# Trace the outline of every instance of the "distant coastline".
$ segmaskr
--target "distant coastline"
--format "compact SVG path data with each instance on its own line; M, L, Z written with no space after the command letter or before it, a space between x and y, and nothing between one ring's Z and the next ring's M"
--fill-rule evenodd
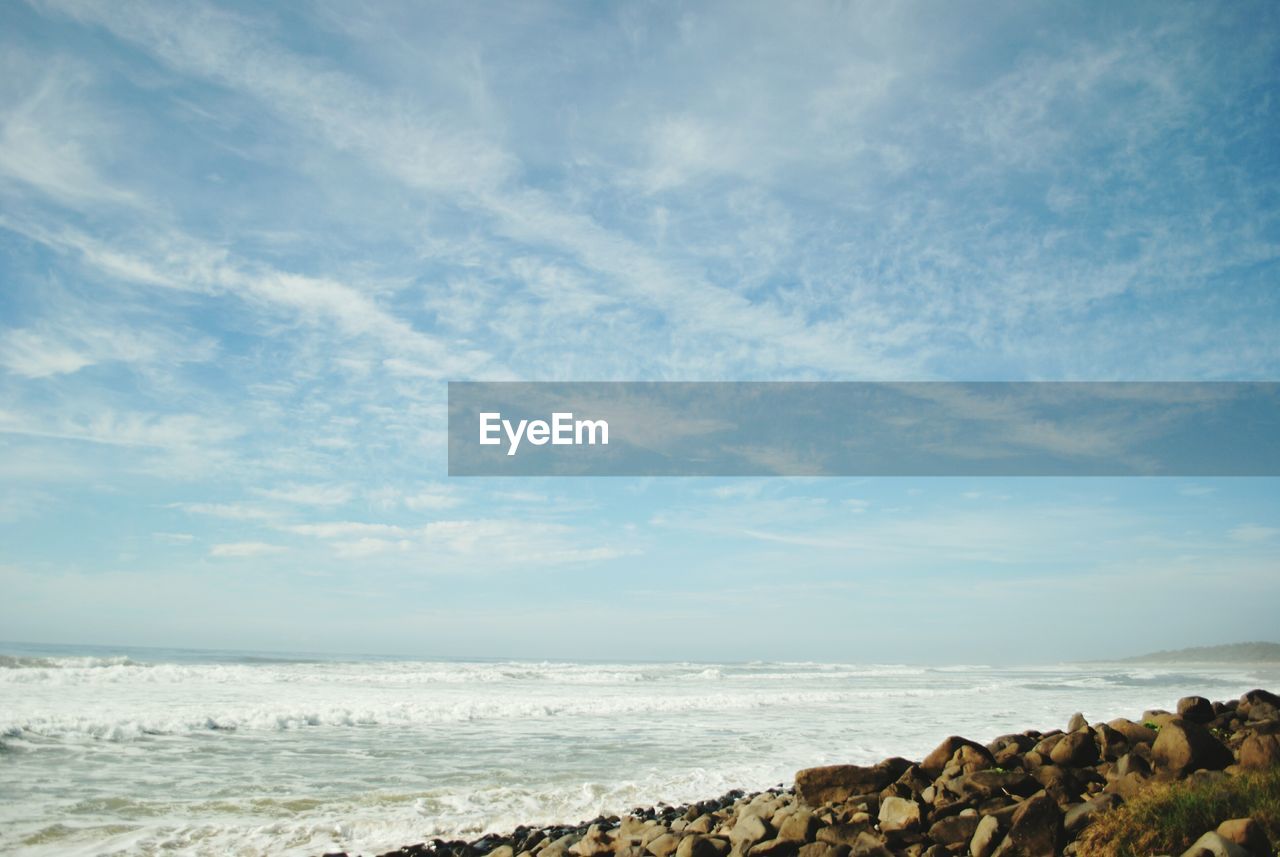
M1166 663L1170 664L1185 663L1231 663L1235 664L1258 663L1280 663L1280 643L1268 642L1246 642L1210 646L1192 647L1175 650L1166 650L1130 657L1112 660L1116 663Z

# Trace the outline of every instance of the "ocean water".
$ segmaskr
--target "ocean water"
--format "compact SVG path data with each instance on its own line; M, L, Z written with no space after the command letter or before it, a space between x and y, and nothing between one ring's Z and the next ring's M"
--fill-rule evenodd
M789 782L797 768L836 762L871 763L890 755L921 757L950 733L982 740L1027 728L1060 728L1077 709L1092 719L1132 716L1195 692L1219 699L1278 684L1275 668L1090 664L1020 667L789 663L594 663L430 660L149 650L34 647L0 644L0 853L43 855L137 854L300 855L339 849L370 854L438 836L471 836L530 823L573 822L642 805L684 802Z

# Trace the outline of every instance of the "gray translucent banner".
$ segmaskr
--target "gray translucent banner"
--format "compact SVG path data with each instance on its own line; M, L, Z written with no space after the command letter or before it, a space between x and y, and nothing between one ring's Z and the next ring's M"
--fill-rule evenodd
M1255 382L1145 383L918 382L914 383L600 382L587 383L449 382L448 473L457 476L1280 476L1280 384Z

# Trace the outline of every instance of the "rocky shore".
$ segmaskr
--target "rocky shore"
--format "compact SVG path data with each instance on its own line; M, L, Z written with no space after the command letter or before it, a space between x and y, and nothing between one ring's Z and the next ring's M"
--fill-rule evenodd
M406 846L383 857L711 857L944 857L1033 857L1078 854L1089 826L1161 783L1209 783L1280 767L1280 696L1257 689L1236 700L1215 703L1197 695L1179 700L1175 711L1148 710L1137 719L1090 723L1078 713L1061 729L1004 735L984 745L958 736L948 737L921 761L893 757L873 766L837 765L799 770L793 787L748 794L739 791L686 806L637 809L625 816L600 817L577 825L517 829L505 835L489 834L470 842L437 840ZM1225 819L1184 851L1186 857L1263 857L1274 853L1263 825L1248 817Z

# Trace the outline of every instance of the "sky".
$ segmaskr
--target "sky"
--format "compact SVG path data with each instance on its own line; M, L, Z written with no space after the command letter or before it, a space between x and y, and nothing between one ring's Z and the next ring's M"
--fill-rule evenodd
M447 380L658 381L1218 381L1280 378L1280 7L1273 3L343 3L92 2L33 0L0 6L0 640L491 657L902 662L1048 662L1280 636L1280 485L1275 478L464 479L445 472Z

